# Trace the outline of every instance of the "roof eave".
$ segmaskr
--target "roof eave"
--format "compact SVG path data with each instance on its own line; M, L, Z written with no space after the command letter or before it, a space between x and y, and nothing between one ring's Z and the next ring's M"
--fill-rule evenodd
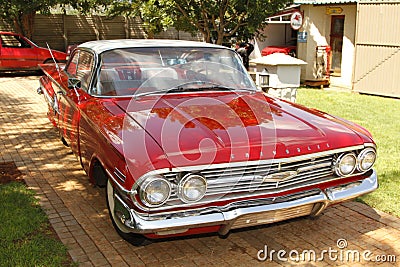
M294 4L307 5L307 4L314 5L321 5L338 4L347 4L356 3L359 1L357 0L294 0Z

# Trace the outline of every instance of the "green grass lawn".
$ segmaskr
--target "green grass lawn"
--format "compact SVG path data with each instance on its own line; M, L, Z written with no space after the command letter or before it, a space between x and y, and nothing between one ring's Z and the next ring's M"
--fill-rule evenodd
M69 266L73 265L72 261L68 255L66 247L53 235L49 227L49 223L46 215L40 207L32 191L27 189L24 184L17 182L13 182L5 184L0 184L0 216L1 220L0 225L0 266Z
M400 217L400 112L400 100L396 99L345 92L340 92L312 89L299 89L297 96L297 103L323 111L346 119L354 122L366 128L371 132L378 147L378 158L374 168L377 170L380 188L372 193L361 197L360 200L373 207L378 209Z

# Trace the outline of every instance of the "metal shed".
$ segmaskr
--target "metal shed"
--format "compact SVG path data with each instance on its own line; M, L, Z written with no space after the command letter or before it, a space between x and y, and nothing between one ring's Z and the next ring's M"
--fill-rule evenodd
M355 63L353 77L353 90L359 92L396 97L400 97L400 81L399 77L400 63L400 1L396 1L386 0L382 1L368 0L359 0L357 7L357 22L355 59Z
M394 97L400 97L400 88L398 75L400 67L400 0L295 0L295 4L301 4L300 8L304 15L304 23L300 31L307 34L308 38L305 42L297 44L298 56L309 63L312 61L312 50L315 46L327 44L331 45L332 51L336 51L332 43L340 45L340 53L333 54L331 64L339 61L338 68L332 65L331 72L331 85L348 88L358 92ZM343 20L343 24L341 28L341 36L336 36L333 30L336 25L333 22L329 23L332 19ZM310 63L303 71L306 80L313 75L313 67ZM331 40L339 40L337 43Z

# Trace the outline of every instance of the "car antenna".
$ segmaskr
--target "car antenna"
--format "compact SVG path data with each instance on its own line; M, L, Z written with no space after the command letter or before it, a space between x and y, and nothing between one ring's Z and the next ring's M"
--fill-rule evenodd
M56 61L51 49L50 48L49 44L46 42L47 47L52 58L52 59L54 62L56 66L56 68L58 72L60 80L61 80L60 68L57 62L58 61Z
M57 62L58 61L56 61L51 49L50 48L49 44L46 42L47 47L54 62L56 66L57 71L59 75L60 80L61 82L61 77L60 68ZM76 95L79 101L79 96L80 98L78 91L76 89L76 85L74 85L73 88Z

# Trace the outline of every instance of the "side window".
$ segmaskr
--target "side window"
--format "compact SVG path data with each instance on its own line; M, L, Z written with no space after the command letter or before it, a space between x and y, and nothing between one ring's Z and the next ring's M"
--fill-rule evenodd
M76 77L77 77L81 80L82 88L83 89L87 91L89 86L90 80L92 76L93 62L93 55L90 53L86 51L80 51L79 56L79 60L78 67L76 73Z
M29 48L31 47L29 43L23 39L18 36L10 35L2 35L1 37L2 41L2 45L3 47L14 48Z
M90 81L92 72L93 64L93 55L90 53L86 51L80 51L80 53L76 76L81 80L82 88L83 89L87 91Z
M66 70L70 76L75 77L81 80L81 85L82 89L87 91L90 81L93 68L93 55L90 53L86 51L77 51L73 56L68 65Z
M22 48L31 48L31 46L25 39L18 36L16 36L17 40L19 41L21 49Z

